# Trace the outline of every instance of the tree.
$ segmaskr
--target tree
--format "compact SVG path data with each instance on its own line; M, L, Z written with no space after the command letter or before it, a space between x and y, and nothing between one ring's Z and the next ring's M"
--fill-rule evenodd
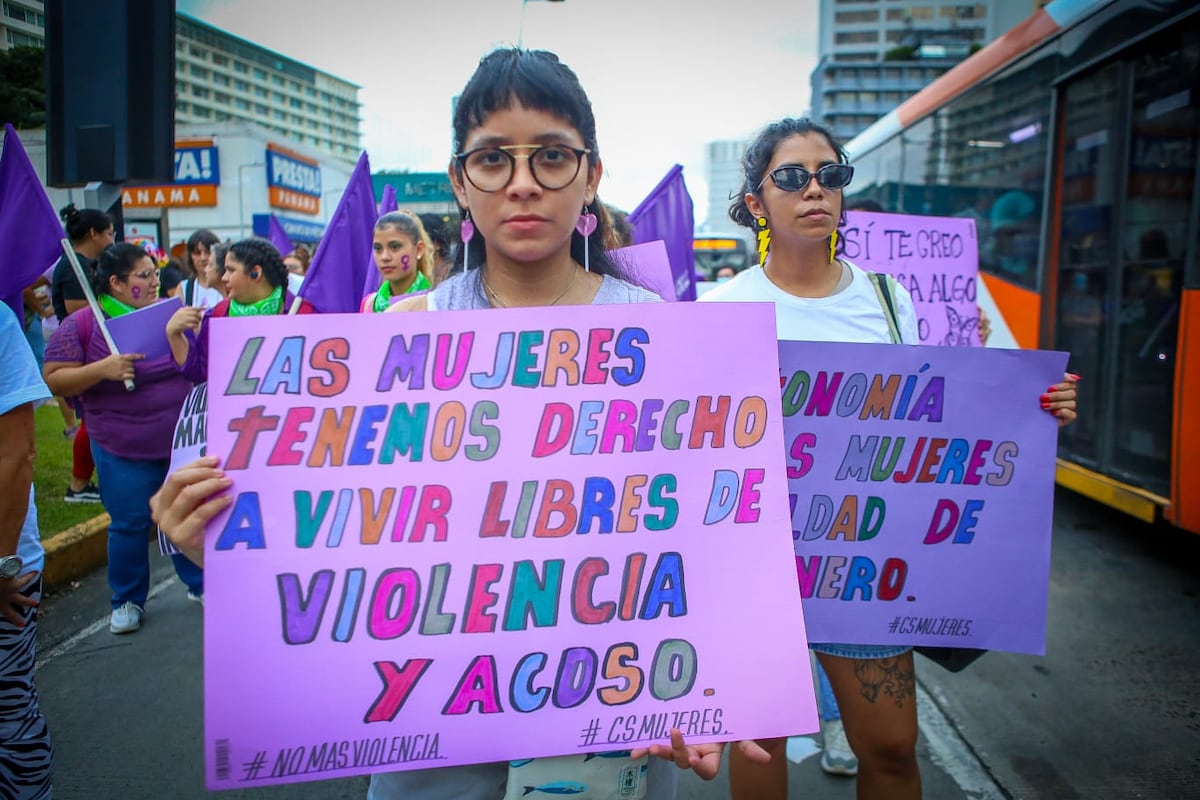
M916 48L909 45L901 45L886 51L883 57L883 61L909 61L914 60L916 52Z
M45 52L39 47L16 47L0 53L0 122L11 122L17 129L41 127L45 125Z

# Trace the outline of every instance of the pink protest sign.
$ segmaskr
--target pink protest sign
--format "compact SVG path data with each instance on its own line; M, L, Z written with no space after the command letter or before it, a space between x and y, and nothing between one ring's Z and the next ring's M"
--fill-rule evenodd
M916 312L921 345L979 346L979 313L977 303L978 264L979 258L975 221L969 218L939 217L853 211L847 213L842 245L844 256L865 270L890 274L911 293Z
M663 740L673 725L697 742L789 735L817 728L791 541L771 309L750 304L648 305L213 320L209 381L209 452L223 455L236 500L206 536L205 703L208 786L229 788L564 754L615 751ZM728 333L701 349L693 344L711 329Z
M677 301L677 295L674 277L672 273L666 245L661 239L608 251L614 260L622 267L628 279L656 293L665 301Z
M1068 355L1058 352L779 342L795 552L810 641L982 648L1044 654L1057 428L1057 420L1040 408L1039 395L1061 380Z

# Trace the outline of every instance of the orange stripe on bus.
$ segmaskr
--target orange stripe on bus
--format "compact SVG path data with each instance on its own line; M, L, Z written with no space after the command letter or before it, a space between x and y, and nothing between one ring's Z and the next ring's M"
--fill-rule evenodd
M1200 310L1200 290L1184 290L1182 294L1176 360L1172 461L1171 476L1171 504L1164 512L1164 516L1175 525L1189 531L1200 532L1200 495L1195 491L1200 482L1200 417L1195 411L1200 407Z
M906 127L927 115L944 103L976 84L984 77L989 75L1059 31L1057 23L1043 10L1039 9L1036 13L946 73L921 91L898 106L896 112L902 127Z
M1025 349L1036 349L1038 345L1038 329L1040 316L1041 300L1038 293L1018 286L992 275L980 272L986 286L1019 346Z

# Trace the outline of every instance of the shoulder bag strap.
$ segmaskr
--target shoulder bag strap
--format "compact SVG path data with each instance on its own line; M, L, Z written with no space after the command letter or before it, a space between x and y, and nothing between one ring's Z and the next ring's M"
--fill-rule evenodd
M870 272L869 278L875 290L881 306L888 326L889 336L892 343L902 343L899 329L898 319L893 297L894 277L880 273Z

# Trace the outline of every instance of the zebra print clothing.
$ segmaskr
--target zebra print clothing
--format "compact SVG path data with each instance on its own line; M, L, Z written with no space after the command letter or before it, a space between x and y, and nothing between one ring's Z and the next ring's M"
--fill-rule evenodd
M0 616L0 798L7 800L50 800L53 765L51 743L46 722L40 711L33 679L36 636L36 608L20 608L26 627L19 628ZM25 590L24 594L40 601L43 581L40 577Z

